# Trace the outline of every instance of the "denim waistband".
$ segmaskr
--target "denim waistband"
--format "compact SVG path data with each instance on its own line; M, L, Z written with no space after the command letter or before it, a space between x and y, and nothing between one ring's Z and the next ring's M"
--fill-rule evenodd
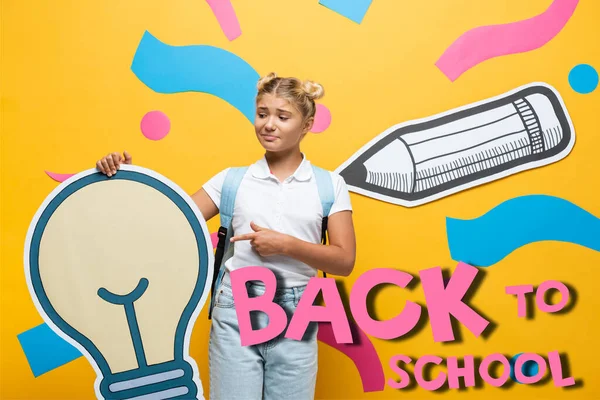
M301 285L303 286L287 287L278 287L275 292L274 301L295 301L296 305L298 303L307 285ZM246 285L249 294L257 296L264 294L266 289L265 285L256 281L249 281ZM231 289L231 283L229 273L229 271L225 271L221 280L221 284Z

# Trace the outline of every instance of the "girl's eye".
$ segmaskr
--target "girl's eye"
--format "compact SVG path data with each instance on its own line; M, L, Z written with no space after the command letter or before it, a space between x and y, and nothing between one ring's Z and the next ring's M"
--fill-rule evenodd
M266 116L266 114L262 113L260 113L258 114L259 118L265 118Z
M287 121L289 118L281 116L280 119L283 121Z

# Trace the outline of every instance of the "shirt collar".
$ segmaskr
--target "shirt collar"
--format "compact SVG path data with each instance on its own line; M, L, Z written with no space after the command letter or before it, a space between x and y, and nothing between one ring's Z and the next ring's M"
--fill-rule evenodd
M308 181L312 176L312 169L310 161L308 161L302 152L302 161L296 170L292 175L293 178L299 181ZM267 179L272 176L267 162L264 156L251 166L251 172L254 177L260 179Z

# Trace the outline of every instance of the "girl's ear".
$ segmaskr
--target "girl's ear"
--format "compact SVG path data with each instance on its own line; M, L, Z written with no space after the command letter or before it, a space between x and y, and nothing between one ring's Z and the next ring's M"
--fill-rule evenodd
M304 134L305 134L311 130L313 126L314 122L314 117L311 117L304 122L303 133Z

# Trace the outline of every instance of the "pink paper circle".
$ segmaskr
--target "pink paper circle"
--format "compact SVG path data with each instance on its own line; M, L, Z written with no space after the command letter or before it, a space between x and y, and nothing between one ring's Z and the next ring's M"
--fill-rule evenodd
M165 114L160 111L151 111L146 113L142 119L140 127L142 132L145 137L151 140L160 140L168 134L170 130L170 120Z
M311 132L318 133L322 132L328 128L331 123L332 118L330 110L325 106L321 104L316 104L316 110L315 117L313 125Z

